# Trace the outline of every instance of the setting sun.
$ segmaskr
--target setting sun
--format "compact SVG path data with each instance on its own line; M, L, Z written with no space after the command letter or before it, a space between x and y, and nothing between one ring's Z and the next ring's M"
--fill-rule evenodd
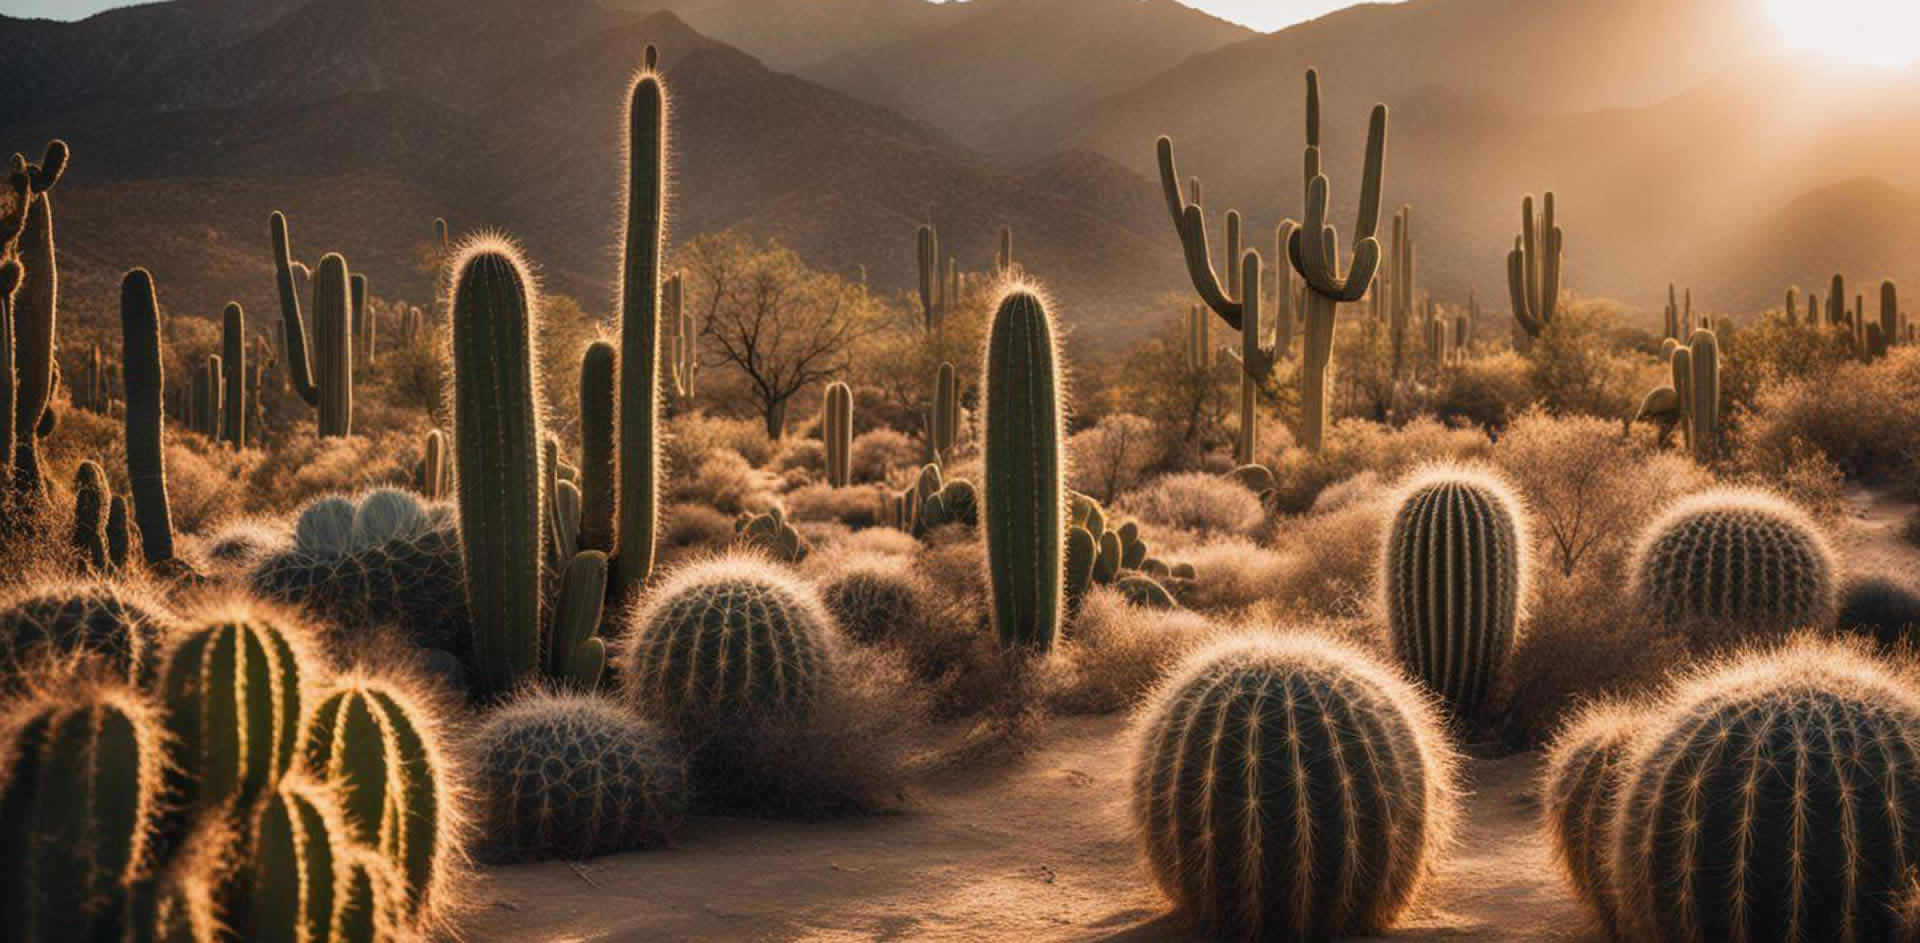
M1767 0L1768 13L1789 47L1797 51L1814 51L1844 62L1886 69L1905 68L1920 59L1920 7L1907 0Z

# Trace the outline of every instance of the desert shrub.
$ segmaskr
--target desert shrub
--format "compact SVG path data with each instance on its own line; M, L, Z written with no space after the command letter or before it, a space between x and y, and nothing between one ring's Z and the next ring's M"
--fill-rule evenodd
M908 558L876 554L821 554L814 558L822 561L813 566L823 602L849 638L868 645L899 636L912 636L923 632L921 625L928 615L929 588Z
M1309 513L1318 515L1330 513L1358 505L1373 503L1383 500L1390 485L1373 471L1367 470L1347 479L1329 485L1320 491L1313 503Z
M1196 568L1196 580L1182 595L1182 601L1191 608L1226 618L1236 616L1255 604L1269 598L1274 587L1290 583L1305 566L1299 554L1261 546L1244 537L1230 537L1199 543L1183 551L1186 560Z
M734 452L755 467L767 464L777 447L767 439L763 423L756 419L736 419L695 412L672 417L668 423L668 434L663 452L667 474L671 476L690 474L704 456L723 449Z
M1435 415L1441 422L1453 425L1477 426L1491 430L1502 430L1510 420L1513 411L1521 408L1534 398L1528 361L1508 349L1492 355L1473 358L1446 372L1433 404Z
M889 474L897 469L918 469L925 456L925 449L921 444L892 428L879 427L860 434L852 440L849 462L852 480L858 482L883 482L888 480Z
M877 526L881 521L881 508L891 504L891 493L879 485L859 485L837 488L821 483L797 488L785 494L782 498L790 518L796 522L832 521L856 530Z
M735 534L733 517L702 504L678 503L668 506L660 538L666 546L678 548L718 547L732 540Z
M1082 601L1055 656L1047 662L1046 703L1051 711L1062 715L1103 714L1127 710L1138 704L1186 655L1219 637L1222 629L1202 614L1184 610L1163 611L1133 606L1115 589L1095 586Z
M326 493L351 493L377 486L412 487L414 467L423 451L427 426L423 422L417 429L390 429L368 435L320 438L309 423L269 452L248 477L245 491L255 512L279 513ZM176 514L176 526L183 526L179 519L179 498L171 494L178 466L169 450L169 488ZM231 494L222 495L219 500L231 503Z
M1846 473L1829 455L1805 440L1796 437L1785 441L1771 440L1738 449L1729 476L1739 483L1776 493L1798 505L1823 522L1832 523L1847 514Z
M1842 592L1839 612L1834 623L1839 630L1863 633L1883 646L1892 647L1913 640L1915 628L1920 628L1920 596L1908 588L1884 577L1870 577L1850 582Z
M1873 363L1846 362L1818 376L1791 376L1763 383L1755 395L1751 412L1742 412L1734 442L1742 466L1775 469L1797 452L1796 440L1824 453L1847 475L1857 479L1894 481L1912 489L1920 459L1920 348L1902 346Z
M1616 352L1610 340L1617 315L1597 301L1579 301L1565 306L1528 351L1529 377L1537 402L1555 414L1581 413L1605 417L1629 417L1645 390L1636 388L1639 374L1637 358Z
M1071 488L1105 503L1113 501L1116 497L1141 485L1143 475L1160 450L1157 430L1148 419L1128 413L1118 413L1103 417L1096 425L1072 435L1068 447Z
M1276 507L1282 512L1297 513L1311 508L1321 489L1369 470L1386 479L1394 479L1417 466L1433 461L1478 459L1487 456L1491 446L1485 434L1477 429L1450 428L1423 416L1397 428L1365 420L1342 420L1329 429L1322 453L1315 455L1297 447L1263 453L1264 463L1274 472L1277 486Z
M909 557L913 556L921 549L921 543L909 533L889 527L873 527L854 532L842 542L839 549L847 554L867 553Z
M1165 526L1209 534L1249 534L1264 521L1265 514L1258 496L1241 484L1218 476L1195 472L1164 476L1139 490L1127 493L1116 506L1121 511Z
M824 470L826 449L822 441L811 438L791 437L781 442L770 463L772 469L784 473L799 470L814 472Z
M741 453L721 447L699 458L690 478L672 479L669 490L669 502L705 505L723 513L764 512L776 503L772 495L775 485L771 477L755 469Z
M178 533L202 533L236 508L235 493L246 490L246 476L263 454L256 451L233 453L211 445L202 452L186 442L170 438L165 448L168 494L172 523Z

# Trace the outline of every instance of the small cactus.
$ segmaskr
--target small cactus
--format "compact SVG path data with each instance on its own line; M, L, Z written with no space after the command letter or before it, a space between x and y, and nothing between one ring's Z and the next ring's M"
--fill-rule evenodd
M1743 489L1714 489L1677 501L1643 531L1629 566L1633 595L1651 617L1675 625L1701 620L1743 630L1783 635L1795 629L1827 626L1835 609L1835 556L1820 528L1799 508L1767 493Z
M820 591L823 602L849 637L861 643L872 644L908 635L927 618L928 590L924 580L913 567L891 557L870 556L838 564L831 575L821 583Z
M1054 322L1043 301L1029 289L1014 287L1003 296L990 328L985 369L985 523L992 617L1002 645L1048 651L1058 635L1063 611L1065 480L1063 389Z
M89 460L82 462L76 471L74 486L74 525L70 542L83 570L95 573L107 571L109 563L105 529L107 507L111 497L103 472L98 464Z
M1638 713L1618 704L1590 705L1562 728L1547 753L1546 770L1542 785L1543 831L1578 895L1596 915L1609 939L1620 939L1620 925L1611 886L1609 844L1614 829L1613 800L1621 778L1623 762L1641 721Z
M126 585L107 581L32 583L0 599L0 688L12 688L31 677L34 668L49 657L68 659L79 657L100 660L115 677L138 683L156 671L164 638L175 624L175 616L161 603Z
M1411 903L1449 840L1457 810L1451 750L1431 708L1415 688L1358 652L1310 635L1291 633L1230 639L1194 655L1164 683L1142 711L1133 772L1132 813L1156 881L1189 917L1211 934L1236 938L1303 941L1372 933L1390 927Z
M787 564L803 563L811 551L811 545L787 520L782 509L775 507L766 513L757 515L746 514L736 521L736 531L744 544Z
M210 809L243 808L271 790L293 765L301 733L303 684L310 683L321 667L295 624L262 610L240 607L215 615L177 636L154 688L166 709L166 724L173 743L170 784L186 807Z
M825 446L827 480L829 485L836 488L846 487L851 481L851 457L853 395L845 382L834 382L826 387L822 418L822 434Z
M477 783L482 798L483 853L498 860L576 859L661 846L682 821L691 802L686 764L673 738L609 699L593 695L536 693L528 693L488 715L473 738Z

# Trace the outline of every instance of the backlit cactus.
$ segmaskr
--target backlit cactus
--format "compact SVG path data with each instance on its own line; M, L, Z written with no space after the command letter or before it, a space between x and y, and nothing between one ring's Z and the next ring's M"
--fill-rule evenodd
M229 303L223 314L221 363L224 398L221 439L239 448L245 448L247 440L246 416L248 408L247 400L248 380L245 335L245 316L242 307L236 303Z
M614 597L621 600L633 598L652 573L658 525L661 429L660 377L661 323L661 259L666 207L666 181L669 173L668 100L653 47L647 47L645 68L630 91L627 134L626 226L621 283L618 492L619 516Z
M1368 934L1391 927L1412 902L1448 842L1457 813L1452 752L1429 705L1412 686L1357 652L1312 635L1290 633L1230 639L1194 655L1166 681L1143 710L1132 776L1132 811L1152 872L1161 887L1190 919L1211 934L1235 938L1302 941Z
M1682 393L1687 414L1689 440L1695 459L1703 464L1712 462L1718 455L1721 433L1720 376L1718 352L1720 340L1712 330L1696 329L1690 337L1684 364L1689 374ZM1676 353L1675 370L1679 370L1683 362Z
M1910 785L1920 760L1920 700L1909 677L1844 645L1800 640L1777 652L1752 654L1695 675L1650 713L1626 758L1613 814L1610 876L1625 940L1897 940L1899 906L1911 884L1912 861L1920 860L1920 795Z
M1058 634L1063 613L1063 551L1065 516L1064 392L1054 323L1042 300L1028 289L1015 287L1002 298L990 327L983 384L985 402L984 509L992 619L1002 644L1044 651L1050 649Z
M1796 629L1825 627L1836 609L1835 555L1821 529L1799 508L1770 494L1744 489L1714 489L1678 501L1642 532L1629 567L1632 594L1650 617L1675 625L1707 620L1745 632L1780 635Z
M609 342L597 341L589 345L583 356L580 380L581 477L582 509L580 548L610 552L614 549L615 518L618 501L615 491L616 471L615 438L617 349Z
M805 718L832 679L833 620L812 588L758 554L734 554L683 567L653 591L631 617L622 655L621 674L628 702L644 716L661 719L695 743L713 734L733 732L765 720Z
M451 307L453 376L452 395L458 500L467 594L473 624L471 665L476 686L483 693L498 694L539 670L545 567L543 536L547 525L534 321L537 304L531 279L517 248L495 237L469 242L456 263Z
M322 437L350 435L353 375L351 307L351 278L344 258L335 253L323 257L319 269L311 275L314 301L312 347L310 359L308 330L300 309L299 264L292 261L287 218L277 210L270 218L270 232L283 318L289 376L294 389L303 401L319 410L318 425Z
M134 501L134 515L141 539L143 556L148 566L167 566L175 560L172 527L165 471L163 398L165 392L158 305L153 279L145 269L133 269L123 279L121 297L123 371L126 385L125 444L128 478Z
M1508 661L1515 643L1526 592L1528 543L1525 512L1509 485L1490 473L1466 468L1440 467L1416 474L1403 488L1386 533L1381 580L1395 658L1458 713L1469 714L1484 703Z
M76 471L74 486L74 523L70 541L77 560L83 570L96 573L103 572L109 567L105 530L107 506L111 496L103 472L98 464L89 460L82 462Z
M811 545L786 518L783 509L776 507L763 514L743 514L735 523L735 529L744 544L766 554L772 558L788 564L797 564L805 560L811 551Z
M480 852L490 860L517 861L562 858L570 860L662 846L686 816L691 796L686 761L673 737L607 697L529 692L488 715L473 738L474 769L482 799Z
M45 499L37 448L38 431L50 416L59 373L55 359L59 289L51 193L67 166L70 151L62 140L51 141L39 165L16 161L16 176L25 180L23 226L15 251L19 264L18 285L12 297L11 369L14 373L13 440L0 446L12 452L13 492L35 502Z
M99 661L113 676L139 683L158 671L163 641L176 619L162 602L121 583L92 580L72 583L44 582L21 587L0 599L0 688L16 691L47 659Z
M961 409L959 379L953 364L943 361L937 370L930 425L931 443L935 456L941 463L949 460L957 443Z
M825 446L827 483L833 487L846 487L851 481L852 420L853 398L850 387L845 382L834 382L826 386L822 417L822 435Z
M891 557L872 555L837 564L820 585L822 601L848 636L859 642L871 644L906 636L926 620L929 601L927 584L915 568Z
M348 861L354 849L334 794L306 777L293 776L282 781L254 809L250 827L252 856L246 871L238 876L240 905L234 929L241 939L263 943L305 943L330 939L336 913L348 890Z
M1554 194L1550 191L1545 195L1541 213L1536 217L1533 196L1527 195L1522 202L1522 233L1516 237L1513 250L1508 255L1508 279L1514 317L1528 341L1537 340L1551 324L1556 314L1561 280L1562 232L1556 222Z
M318 660L307 654L297 628L263 611L235 608L180 634L170 651L154 688L166 711L166 725L172 740L170 782L175 798L191 809L243 808L271 790L293 765L301 734L302 688L317 672Z
M1594 914L1609 939L1620 939L1619 917L1612 890L1610 841L1614 830L1614 798L1621 779L1624 761L1641 722L1640 714L1621 705L1607 704L1586 707L1557 734L1548 752L1541 790L1543 811L1542 831L1579 897Z

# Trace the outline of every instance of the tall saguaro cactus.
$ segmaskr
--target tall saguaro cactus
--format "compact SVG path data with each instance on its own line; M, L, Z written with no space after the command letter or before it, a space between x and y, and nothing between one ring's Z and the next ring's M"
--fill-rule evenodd
M937 232L931 224L920 226L917 232L916 258L924 327L930 333L937 330L945 316L948 302L946 295L947 285L942 273Z
M580 488L584 500L579 541L583 550L611 551L613 547L616 513L614 431L615 426L617 349L608 341L597 341L589 346L583 357L580 380L582 460Z
M1003 645L1047 651L1059 632L1063 606L1065 501L1062 397L1055 326L1042 300L1028 290L1013 289L1002 299L990 328L984 377L986 432L984 461L986 538L993 621Z
M164 375L158 305L153 279L145 269L133 269L123 279L121 302L123 372L126 389L124 420L128 478L134 501L134 516L141 538L143 556L149 565L162 565L174 559L173 537L165 471L163 415Z
M352 333L350 321L351 285L345 259L337 254L328 254L312 277L314 300L313 358L309 359L307 328L301 312L298 273L303 267L292 261L287 218L278 210L270 217L270 232L283 319L289 377L296 393L310 406L319 409L319 432L324 438L350 435L352 384Z
M1561 275L1562 232L1556 223L1554 194L1550 191L1545 194L1541 215L1536 217L1533 196L1527 195L1522 202L1522 229L1508 258L1508 278L1514 316L1528 342L1539 338L1556 315Z
M619 423L619 549L615 582L617 598L629 597L647 580L653 568L658 512L660 429L661 261L668 167L668 97L657 67L657 51L649 45L645 55L646 67L631 88L628 119L626 232L621 287L621 327Z
M824 397L822 431L826 453L826 467L828 482L834 488L845 487L850 483L851 473L852 412L853 399L850 387L845 382L834 382L827 386Z
M37 500L45 498L38 461L37 434L50 408L58 373L54 355L59 298L59 284L50 192L65 171L69 154L66 143L56 140L49 144L42 162L31 166L16 154L13 179L25 202L17 252L21 272L13 303L12 369L15 373L14 438L3 446L13 453L15 492Z
M230 303L224 311L222 333L222 364L225 399L222 438L238 449L245 449L247 436L246 419L248 389L244 309L237 303Z
M543 540L546 512L534 344L532 285L525 266L514 247L500 240L482 240L467 247L457 265L451 305L455 465L468 598L473 621L473 669L477 686L485 693L500 693L539 670L542 602L545 586Z

